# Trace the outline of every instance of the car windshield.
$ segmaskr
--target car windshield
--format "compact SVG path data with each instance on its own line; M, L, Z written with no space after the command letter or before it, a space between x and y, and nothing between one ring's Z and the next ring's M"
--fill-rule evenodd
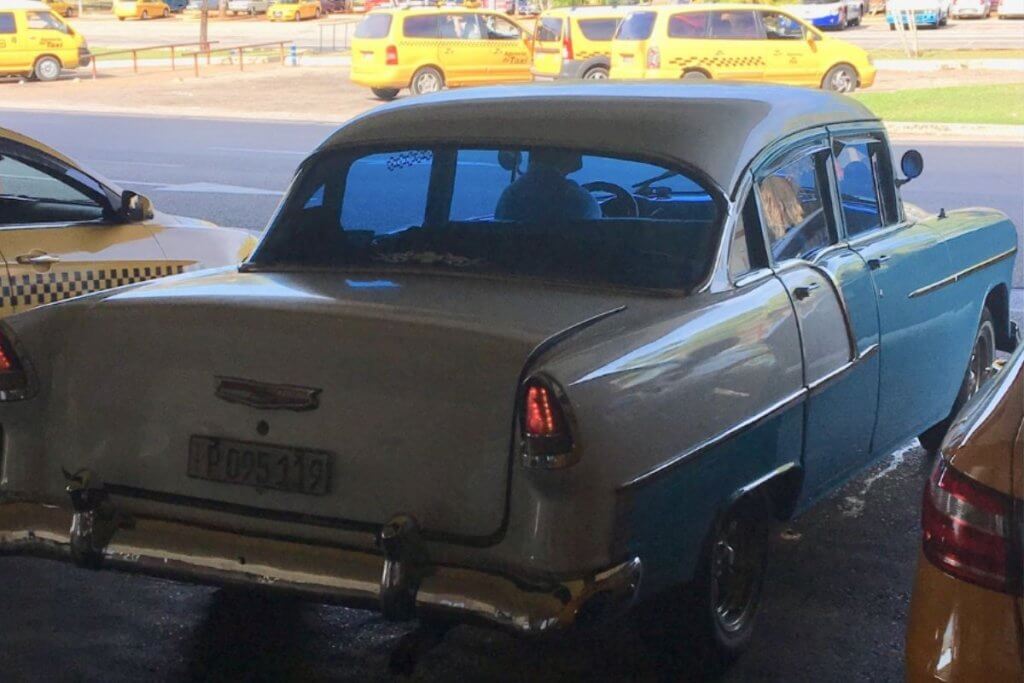
M309 266L383 269L406 268L503 276L518 276L643 288L688 289L702 281L709 270L719 231L720 211L714 196L690 172L639 161L551 148L491 149L440 148L409 149L363 154L327 153L305 167L250 264L262 268Z

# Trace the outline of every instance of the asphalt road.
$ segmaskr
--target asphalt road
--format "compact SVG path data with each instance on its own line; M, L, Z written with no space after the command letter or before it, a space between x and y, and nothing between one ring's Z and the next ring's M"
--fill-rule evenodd
M0 557L0 671L10 680L388 680L387 656L409 626L386 624L376 614L339 608L260 599L166 581L86 571L44 561ZM724 678L729 681L791 681L900 680L905 619L917 552L920 491L929 465L920 449L911 444L879 462L776 535L761 626L751 650ZM328 126L0 111L0 124L42 139L124 184L152 195L159 208L259 230L266 221L299 160L330 132ZM614 641L580 639L549 644L526 643L486 630L460 626L422 660L416 680L594 681L690 679L644 648L630 630ZM921 144L926 157L926 175L905 188L907 198L928 208L989 204L1009 212L1018 225L1024 224L1020 180L1024 175L1024 148L1014 146Z

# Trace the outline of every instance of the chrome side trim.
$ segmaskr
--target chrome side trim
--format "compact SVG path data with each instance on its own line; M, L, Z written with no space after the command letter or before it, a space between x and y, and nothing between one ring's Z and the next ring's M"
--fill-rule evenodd
M879 350L879 346L876 342L868 347L854 359L841 366L807 386L808 396L814 396L819 394L827 388L844 377L861 362L876 354Z
M1015 247L991 257L955 273L940 280L913 291L908 296L908 298L915 298L927 294L954 283L976 272L1015 255L1017 248Z
M685 462L696 458L724 442L757 426L763 422L793 407L805 399L808 393L807 388L802 388L797 391L773 404L761 412L713 437L701 442L687 450L619 486L617 490L627 490L642 484Z

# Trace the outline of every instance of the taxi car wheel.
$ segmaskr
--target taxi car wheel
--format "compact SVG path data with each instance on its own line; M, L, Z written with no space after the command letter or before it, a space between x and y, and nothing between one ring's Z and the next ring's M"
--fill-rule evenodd
M59 77L62 69L60 61L54 57L50 56L42 56L36 62L33 71L33 75L40 81L54 81Z
M314 14L314 18L317 19L321 18L322 14L321 10L320 9L316 9Z
M293 20L297 22L301 21L301 16L300 12L297 11L294 15Z
M440 71L432 67L423 67L416 72L411 80L410 89L414 95L426 94L442 90L444 86L444 79Z
M143 10L143 11L140 18L144 20L150 19L149 18L149 14L147 10Z
M700 71L687 71L682 75L682 80L687 81L705 81L710 80L710 76L704 72Z
M609 72L607 68L598 66L600 67L593 67L584 74L583 78L586 80L604 80L609 78Z
M983 312L968 365L956 400L948 417L919 435L918 440L927 453L934 453L938 451L954 417L968 400L976 393L987 378L991 367L995 359L995 327L991 313L986 306Z
M169 9L165 8L162 12L162 17L164 18L168 18L170 17L170 13Z
M125 21L125 17L118 17L118 20L121 21Z
M841 64L833 67L828 71L822 83L822 89L843 93L852 93L856 88L858 79L856 71L849 65Z
M399 94L399 89L395 88L371 88L374 95L379 99L389 101L394 99Z

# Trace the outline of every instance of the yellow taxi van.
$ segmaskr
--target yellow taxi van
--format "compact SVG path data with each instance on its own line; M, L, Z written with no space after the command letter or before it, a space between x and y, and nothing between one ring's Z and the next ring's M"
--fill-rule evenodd
M76 7L70 1L60 0L43 0L55 13L65 18L69 18L75 15L76 11Z
M271 21L301 21L307 19L319 19L323 13L323 9L320 0L282 0L271 5L267 12L267 18Z
M123 21L129 18L144 20L159 17L168 18L171 13L170 6L160 0L114 0L113 7L113 12L119 21Z
M612 45L611 79L662 79L763 81L816 87L845 93L872 86L877 71L864 50L847 42L829 37L780 7L745 4L695 4L682 6L669 5L636 7L621 21Z
M356 29L352 43L351 81L369 87L378 98L390 101L406 86L414 95L435 92L445 87L531 81L531 37L521 26L499 12L479 9L420 7L414 8L374 10L366 15Z
M620 22L629 8L602 6L581 6L568 8L558 8L542 12L537 20L534 44L532 73L537 80L549 80L559 78L607 79L610 69L612 39Z
M20 2L7 2L0 4L0 75L22 75L42 81L53 81L59 77L63 69L72 69L89 65L91 58L84 37L78 33L44 3L32 0Z

